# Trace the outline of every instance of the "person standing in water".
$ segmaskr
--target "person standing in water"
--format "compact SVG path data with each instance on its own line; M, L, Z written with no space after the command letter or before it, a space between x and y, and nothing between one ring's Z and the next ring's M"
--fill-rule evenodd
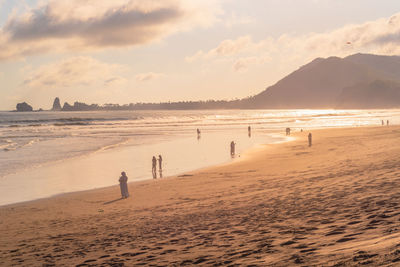
M389 120L386 121L387 125L388 127L389 125Z
M199 129L197 127L197 139L199 140L201 136L201 133Z
M235 145L234 141L231 141L230 146L230 153L232 157L235 155Z
M152 162L152 169L153 179L156 179L157 177L156 169L157 161L156 157L154 156L153 155Z
M308 135L308 139L309 147L313 146L312 145L312 135L310 132Z
M251 137L251 126L248 126L248 137Z
M128 198L129 196L128 187L127 185L128 177L127 177L125 172L121 172L121 177L119 179L121 193L121 197L124 198Z

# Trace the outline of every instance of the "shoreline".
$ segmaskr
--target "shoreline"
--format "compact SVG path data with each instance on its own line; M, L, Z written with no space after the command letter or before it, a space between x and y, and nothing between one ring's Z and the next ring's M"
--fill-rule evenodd
M259 133L255 138L241 137L241 141L246 142L238 149L237 158L232 160L230 156L225 155L225 149L220 147L215 155L206 154L207 150L212 148L213 142L217 142L226 134L222 131L215 133L208 133L206 139L199 142L189 136L173 136L163 141L152 144L144 143L140 145L127 141L113 145L113 149L102 149L62 160L48 162L42 165L29 168L17 173L6 175L0 183L0 188L11 187L5 192L0 191L4 198L0 203L0 207L8 205L49 198L67 193L79 192L104 188L111 186L118 185L118 177L122 169L127 172L130 182L152 180L151 173L139 165L147 166L147 162L142 160L151 158L149 152L160 149L169 154L162 153L164 158L163 178L180 175L186 172L190 172L237 160L245 151L259 145L261 139L274 143L279 139L285 140L285 136L275 133L271 134ZM46 188L41 194L29 192L30 188L38 188L47 187L46 181L53 186L51 191ZM14 191L18 192L25 189L25 195L14 196L7 193ZM192 159L190 154L193 148L200 153ZM85 181L77 181L71 178L80 176L85 177ZM204 162L200 161L200 157L206 157ZM182 144L183 149L175 149ZM130 164L133 156L134 165ZM180 162L186 163L181 167ZM135 163L135 159L140 161ZM132 172L136 176L131 176Z
M355 110L355 112L326 110L293 110L258 112L243 110L237 113L227 112L158 112L118 113L111 115L103 112L95 112L91 115L78 112L76 116L49 113L42 116L5 116L5 126L17 122L23 124L39 123L39 134L37 128L18 129L3 127L0 136L21 137L3 141L14 150L8 152L0 151L0 167L2 175L0 179L0 205L4 205L48 197L68 192L74 192L114 185L120 172L124 171L129 174L129 181L151 179L151 166L150 159L155 155L163 155L163 175L168 176L229 162L229 142L232 140L238 143L237 150L247 149L254 144L270 143L275 140L272 136L290 126L294 130L306 129L313 130L318 128L355 126L376 124L376 119L386 115L393 119L393 123L399 123L397 111L378 110L374 112ZM52 121L66 121L90 121L89 126L74 126L62 128L56 127L48 136L46 129L52 129ZM181 135L193 137L195 127L200 127L206 134L199 140L187 138L192 142L179 142ZM247 139L247 125L254 127L252 137ZM125 139L130 139L127 144L119 142ZM120 155L111 151L121 151ZM171 140L176 143L167 145ZM111 143L113 149L107 149Z
M348 128L313 130L313 147L308 147L306 136L307 132L295 133L296 141L267 145L249 155L229 164L215 166L164 179L129 183L130 198L121 201L118 186L65 194L56 197L0 208L0 220L2 239L0 243L0 265L33 265L37 264L80 265L124 264L128 265L145 264L173 265L194 264L246 264L282 266L301 264L309 266L326 266L389 265L400 260L396 248L400 241L400 194L393 189L400 187L400 161L397 156L400 151L400 145L397 141L400 134L400 126Z
M283 133L279 134L276 133L272 134L286 140L276 141L265 144L257 144L256 147L251 147L241 152L238 157L225 162L215 164L190 170L156 179L152 178L147 178L131 181L127 184L139 183L148 181L161 180L173 178L178 178L187 174L197 173L204 170L227 166L238 163L236 162L250 159L259 152L263 152L266 146L283 144L296 141L301 132L297 130L289 136L285 136ZM1 205L0 203L0 208L14 206L22 205L44 200L50 200L59 197L72 194L79 194L87 192L109 189L116 187L119 187L118 183L101 187L81 190L68 192L58 193L53 195L35 199L12 203ZM47 163L45 165L49 166L60 163L66 160L77 160L80 158L85 158L100 152L106 151L109 149L98 149L98 150L89 152L88 154L81 155L74 157ZM309 131L322 131L332 129L345 129L378 127L380 126L371 126L359 125L361 126L348 127L314 128ZM112 145L106 147L125 148L120 145L128 142L125 141ZM37 168L37 165L31 168L23 171L24 172Z
M275 141L267 144L259 144L254 147L248 148L240 153L239 156L222 163L212 164L208 166L198 168L167 176L160 178L148 178L137 180L132 181L128 181L128 185L134 184L138 184L144 182L157 181L174 178L178 178L184 176L188 174L200 172L211 168L227 166L235 163L242 160L247 160L247 157L252 157L252 154L257 151L263 150L265 146L284 143L294 141L296 137L288 137L281 134L276 134L281 138L285 138L286 140L279 141ZM87 193L92 191L95 192L101 190L105 190L115 188L119 188L119 184L115 183L117 184L101 187L61 193L41 198L0 205L0 209L2 208L13 207L21 205L31 204L45 200L50 200L54 198L66 196L76 194L82 194ZM104 151L103 149L99 149L99 150L91 152L88 154L78 156L74 158L69 158L66 160L76 160L83 157L87 157L93 154ZM60 163L64 160L57 160L59 161L52 162L46 163L51 166L55 163ZM121 148L120 143L114 147ZM122 143L126 143L125 141Z

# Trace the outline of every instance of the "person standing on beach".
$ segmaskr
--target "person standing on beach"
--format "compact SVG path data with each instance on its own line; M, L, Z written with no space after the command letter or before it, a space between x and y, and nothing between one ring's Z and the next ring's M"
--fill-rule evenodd
M291 132L290 128L286 128L286 134L287 136L290 135L290 130Z
M309 147L313 146L312 145L312 135L310 132L308 135L308 139Z
M231 141L230 146L230 153L232 157L235 155L235 145L234 141Z
M162 172L162 156L160 155L158 156L159 170L159 177L162 178L163 177Z
M156 179L157 177L156 169L157 161L156 157L154 156L153 155L152 162L152 169L153 179Z
M127 177L125 172L121 172L121 177L119 179L120 184L121 196L123 198L128 198L129 196L128 187L127 185L128 177Z
M251 137L251 126L248 126L248 137Z
M389 120L386 121L387 125L388 127L389 125Z
M160 172L162 169L162 157L160 154L158 157L159 169Z

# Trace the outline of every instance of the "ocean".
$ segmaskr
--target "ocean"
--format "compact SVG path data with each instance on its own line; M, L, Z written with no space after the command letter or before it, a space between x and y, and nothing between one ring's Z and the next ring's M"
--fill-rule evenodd
M400 124L400 110L226 110L186 111L105 111L83 112L30 112L26 113L8 112L0 112L0 205L32 200L69 192L80 191L109 186L117 184L121 171L126 171L130 182L148 179L152 179L151 166L151 156L163 155L163 178L214 165L238 160L245 151L263 144L286 141L285 128L289 127L294 131L310 131L317 128L338 127L355 127L369 125L381 125L381 121L389 120L391 124ZM229 152L229 145L232 140L236 143L236 156L232 158ZM248 135L247 126L251 126L251 136ZM197 136L196 129L200 129L201 135Z

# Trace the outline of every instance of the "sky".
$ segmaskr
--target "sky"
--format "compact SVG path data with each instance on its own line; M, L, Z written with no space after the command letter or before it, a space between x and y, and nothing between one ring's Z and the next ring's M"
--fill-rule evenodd
M257 94L315 58L334 56L344 57L356 53L370 53L384 55L400 55L400 1L394 0L135 0L0 0L0 110L13 110L18 102L28 102L35 109L50 109L55 97L59 97L62 103L79 101L89 104L155 102L220 99L231 100Z

